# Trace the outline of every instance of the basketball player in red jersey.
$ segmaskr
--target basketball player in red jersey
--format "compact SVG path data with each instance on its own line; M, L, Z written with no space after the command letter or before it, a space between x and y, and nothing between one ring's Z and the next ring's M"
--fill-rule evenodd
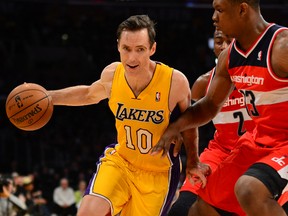
M214 13L212 18L217 29L235 39L229 47L220 54L216 68L216 72L206 96L187 109L174 123L169 126L157 144L152 150L152 154L156 154L164 150L161 154L166 154L167 150L170 145L169 141L175 141L174 153L178 152L181 145L181 132L191 128L199 127L214 118L224 104L231 91L236 87L245 97L246 107L249 114L254 121L256 126L252 133L247 131L238 141L236 146L231 153L207 179L208 184L198 190L199 198L193 205L189 214L200 216L215 216L220 214L211 206L241 215L245 214L249 216L285 216L286 214L277 201L288 181L288 96L288 29L265 21L260 12L259 0L213 0Z
M207 148L201 153L200 158L201 162L204 163L209 164L212 173L217 168L218 164L226 158L233 148L240 136L244 134L247 130L252 131L255 127L254 123L246 111L244 99L243 95L235 88L225 103L223 107L213 120L214 125L216 129L213 140L210 141ZM186 178L180 190L179 198L178 198L169 211L168 216L187 215L190 208L197 198L197 191L201 185L197 184L192 185L188 178ZM192 100L197 101L205 96L207 90L213 78L215 71L215 67L212 70L200 76L193 85L191 91L191 96ZM217 57L230 44L232 39L223 34L223 32L216 30L214 33L214 52ZM216 210L224 214L220 209Z
M166 215L177 188L181 169L179 157L168 154L163 157L153 157L149 153L169 124L171 113L177 105L182 113L191 105L191 96L189 82L183 73L164 64L150 59L156 50L154 22L147 15L134 15L119 24L117 31L117 39L121 62L113 62L102 70L100 79L89 85L79 85L57 90L49 91L54 105L80 106L92 104L96 104L105 99L109 99L109 106L115 117L115 124L117 131L117 143L107 147L97 163L97 168L89 183L78 212L78 216L105 216L109 215L146 216ZM195 137L196 130L185 132L185 143L189 143L186 150L195 150L191 146L191 138ZM200 163L197 154L195 159L191 157L187 163L188 169L197 170ZM205 181L204 174L201 179Z

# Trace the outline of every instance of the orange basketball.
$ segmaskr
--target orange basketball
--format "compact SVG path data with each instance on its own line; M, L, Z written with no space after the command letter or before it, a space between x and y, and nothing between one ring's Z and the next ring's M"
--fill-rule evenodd
M47 90L41 86L37 84L31 83L25 83L18 86L11 91L6 100L6 113L11 123L15 125L18 128L27 131L33 131L41 128L48 123L52 115L53 111L53 106L51 98L48 94Z

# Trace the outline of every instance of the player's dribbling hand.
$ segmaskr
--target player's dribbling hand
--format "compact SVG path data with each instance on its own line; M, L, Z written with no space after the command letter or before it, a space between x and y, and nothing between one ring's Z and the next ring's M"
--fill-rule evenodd
M189 168L187 166L186 170L186 174L189 180L192 185L197 184L201 184L201 186L203 189L206 185L207 181L206 177L211 174L211 169L209 165L199 162L198 162L196 166Z
M162 150L162 157L166 156L170 149L170 147L172 143L176 145L175 146L173 152L174 157L176 157L180 151L183 140L183 137L175 127L174 128L172 123L165 131L160 139L157 143L152 149L150 154L153 155L159 154Z

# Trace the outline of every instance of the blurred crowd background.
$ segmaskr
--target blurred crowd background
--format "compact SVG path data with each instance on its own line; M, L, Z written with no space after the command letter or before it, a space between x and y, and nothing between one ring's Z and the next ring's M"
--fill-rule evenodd
M164 62L170 66L178 69L186 75L192 85L196 78L211 69L215 64L215 58L211 44L214 29L211 18L213 13L212 0L147 1L69 0L10 0L0 2L0 174L9 175L12 180L14 176L30 177L35 191L40 190L47 203L47 209L53 208L53 190L58 186L61 179L65 177L69 180L69 185L76 191L81 180L87 183L95 168L95 163L106 145L116 142L116 136L113 116L109 109L106 100L99 104L83 107L54 107L53 117L45 127L37 131L28 132L17 129L7 119L5 111L5 100L10 91L15 87L25 82L33 82L41 85L48 89L56 89L81 84L89 84L98 79L103 68L108 64L119 59L116 40L116 31L118 24L130 16L136 14L147 14L156 22L157 38L157 50L152 59ZM288 6L287 0L261 0L262 12L267 21L288 26L288 20L287 16ZM200 151L204 148L208 141L213 136L214 128L209 124L200 128ZM182 157L185 162L185 154L183 150Z

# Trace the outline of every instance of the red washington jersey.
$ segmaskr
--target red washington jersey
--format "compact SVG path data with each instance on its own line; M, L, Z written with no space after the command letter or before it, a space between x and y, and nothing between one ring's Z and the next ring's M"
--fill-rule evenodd
M245 97L247 111L255 123L256 127L253 133L253 137L256 143L266 146L274 147L276 146L288 144L288 91L288 78L279 78L273 71L271 64L271 57L272 47L278 33L286 29L288 29L275 24L270 24L264 32L260 36L249 50L245 52L240 50L234 40L230 48L228 67L228 71L236 87Z

